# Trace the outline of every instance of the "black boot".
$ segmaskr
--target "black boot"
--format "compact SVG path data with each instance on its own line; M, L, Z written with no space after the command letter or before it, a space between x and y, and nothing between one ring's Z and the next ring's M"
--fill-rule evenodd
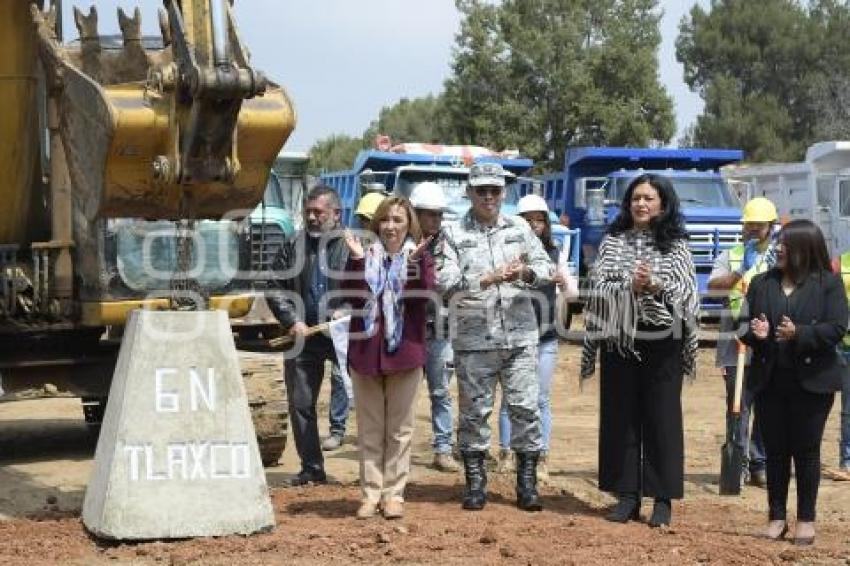
M539 453L537 452L517 452L517 478L516 482L517 506L521 509L528 511L541 511L543 506L537 491L537 478L536 471Z
M656 498L651 516L649 522L649 527L655 527L670 526L672 512L670 499L666 499Z
M624 493L618 494L618 502L606 516L606 520L614 522L625 523L630 520L639 520L640 499L639 494L633 492L631 493Z
M483 509L486 503L486 487L487 481L484 463L485 456L483 451L465 451L461 453L464 466L466 482L463 499L462 508L469 510L479 510Z

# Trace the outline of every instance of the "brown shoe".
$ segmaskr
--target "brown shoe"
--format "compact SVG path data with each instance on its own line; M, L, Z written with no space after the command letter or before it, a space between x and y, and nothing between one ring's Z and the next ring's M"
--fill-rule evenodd
M444 472L457 472L460 468L450 453L434 453L433 467L439 471Z
M749 484L756 487L763 488L767 488L767 476L765 470L758 470L750 472Z
M808 546L813 544L815 539L815 531L814 522L806 522L798 520L795 526L795 533L793 539L793 544L799 546Z
M378 511L378 504L374 502L368 501L363 501L357 511L356 514L357 519L368 519L373 517L377 515Z
M402 518L404 514L403 501L397 500L387 500L382 505L382 511L384 518L389 520Z

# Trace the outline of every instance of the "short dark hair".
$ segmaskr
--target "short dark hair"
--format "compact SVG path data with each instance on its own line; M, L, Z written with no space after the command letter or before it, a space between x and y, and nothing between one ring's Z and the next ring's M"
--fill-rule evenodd
M687 234L684 218L681 212L679 199L670 180L663 176L650 173L646 173L638 176L630 182L621 203L618 215L608 228L608 234L618 235L633 228L634 223L631 213L631 202L633 193L636 187L645 183L653 187L657 192L661 201L662 213L650 222L650 229L654 236L656 245L663 254L669 252L675 240L687 239Z
M827 246L823 234L819 227L811 221L803 219L798 219L791 221L781 228L779 238L782 243L786 260L784 271L795 283L800 284L810 275L832 270Z
M327 196L330 198L332 206L337 210L341 210L342 207L339 195L334 188L323 184L318 184L311 188L307 193L305 198L305 202L314 200L323 196Z

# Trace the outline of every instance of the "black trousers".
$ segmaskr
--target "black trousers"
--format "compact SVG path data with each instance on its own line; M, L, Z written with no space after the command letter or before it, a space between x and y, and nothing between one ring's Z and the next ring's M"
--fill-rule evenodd
M291 426L297 452L301 461L301 470L310 473L323 471L323 459L318 431L317 402L323 379L325 362L330 361L336 364L336 355L331 339L321 334L306 338L303 349L295 358L285 360L285 379Z
M641 361L621 356L616 350L610 351L603 345L601 358L599 464L599 486L601 490L616 493L640 493L645 496L666 499L682 499L684 491L684 443L681 400L683 373L681 354L682 341L668 337L656 341L640 340L636 342L637 351L641 354Z
M797 486L797 520L802 521L814 521L820 477L820 451L825 425L834 400L834 394L815 394L800 388L794 375L773 375L769 385L755 398L766 455L767 488L770 520L785 520L788 491L793 459Z

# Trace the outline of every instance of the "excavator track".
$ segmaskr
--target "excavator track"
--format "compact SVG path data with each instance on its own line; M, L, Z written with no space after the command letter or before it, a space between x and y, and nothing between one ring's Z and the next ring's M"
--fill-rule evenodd
M284 383L284 369L283 356L279 353L268 353L239 351L240 366L254 425L263 466L275 466L286 448L289 421L288 408Z

